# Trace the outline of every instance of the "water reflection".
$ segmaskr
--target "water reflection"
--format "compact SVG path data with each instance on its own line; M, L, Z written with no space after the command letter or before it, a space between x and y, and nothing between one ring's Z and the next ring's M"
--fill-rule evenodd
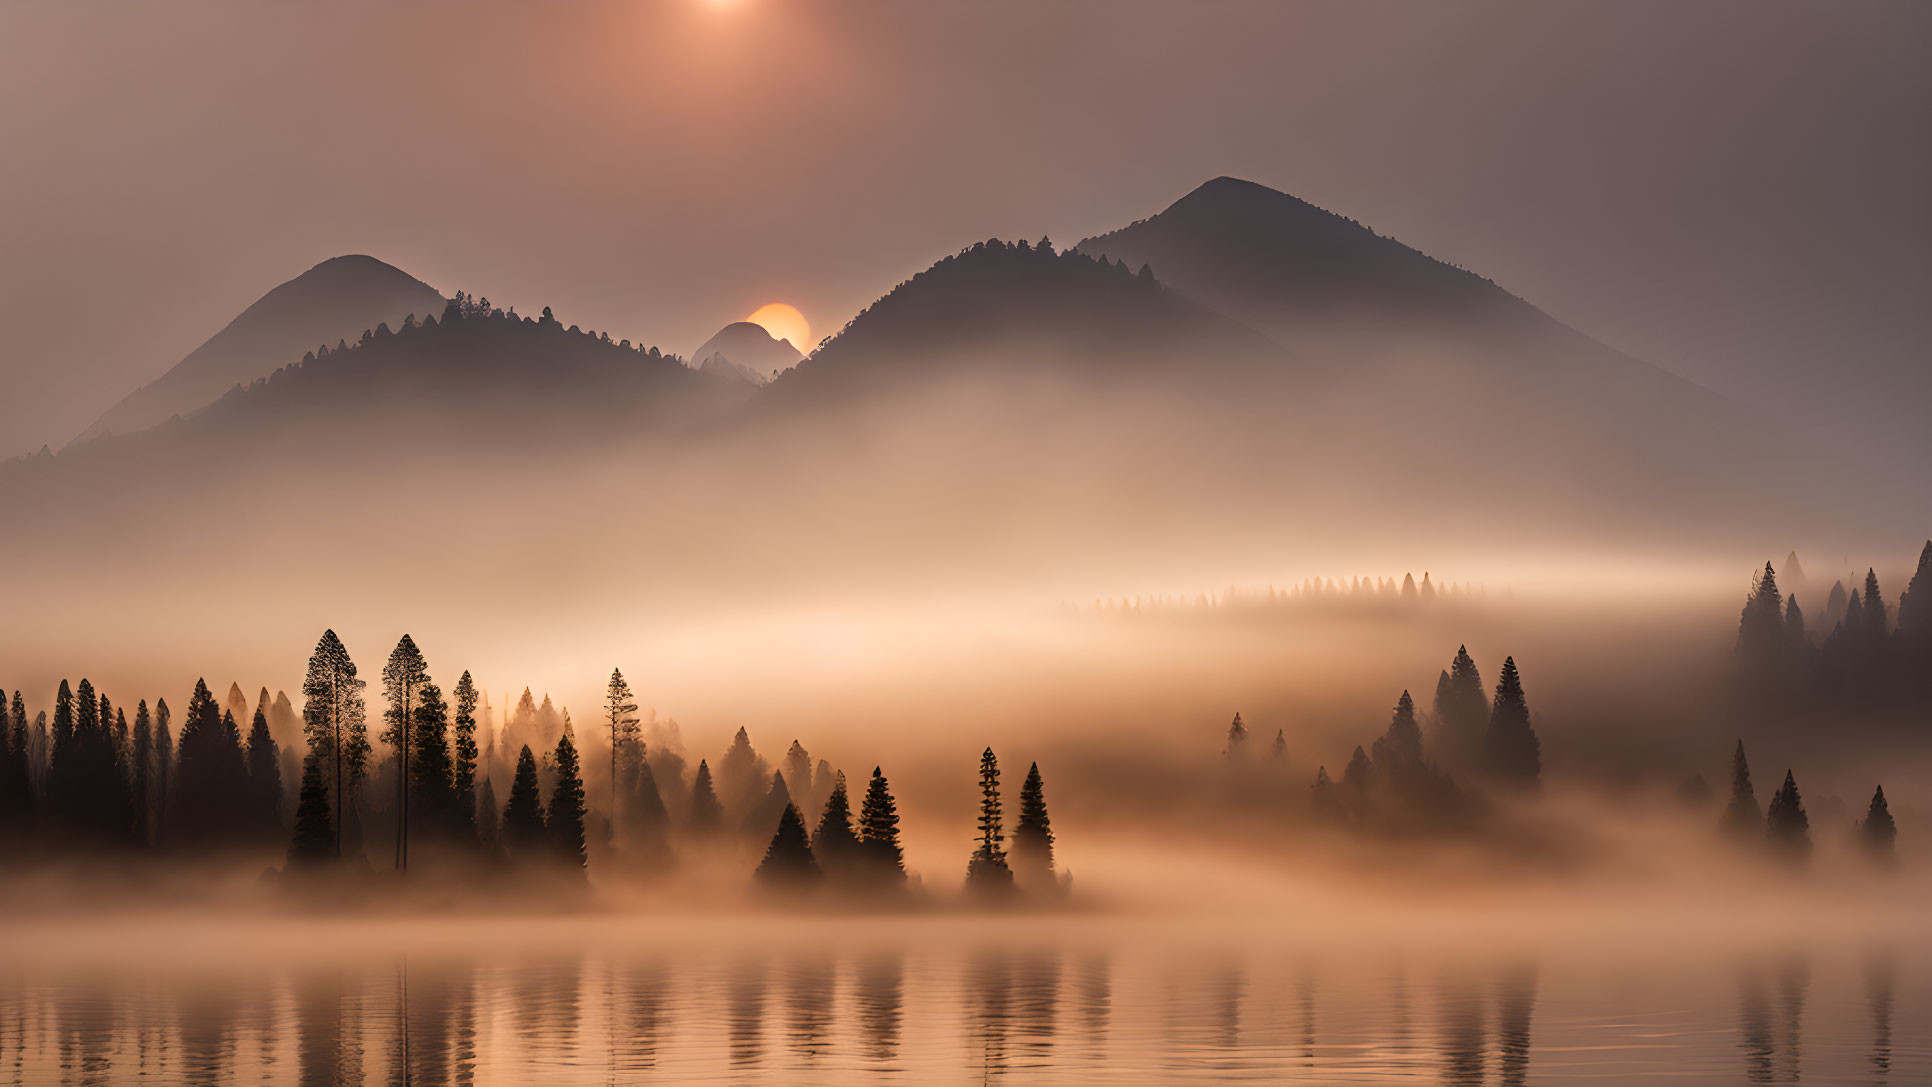
M380 1082L412 1085L527 1084L1049 1081L1136 1083L1275 1080L1524 1085L1532 1079L1595 1078L1630 1081L1667 1071L1700 1083L1736 1078L1740 1055L1747 1082L1932 1082L1932 1052L1893 1026L1924 965L1883 956L1827 970L1800 956L1756 960L1737 971L1735 995L1719 986L1714 999L1670 1010L1668 1024L1589 971L1507 960L1474 969L1438 968L1419 960L1359 964L1335 958L997 946L918 951L877 944L844 952L832 946L771 954L673 951L429 960L375 957L226 974L201 980L0 974L0 1083L294 1083L314 1087ZM1674 995L1696 991L1679 983L1698 974L1683 967L1659 976ZM1532 1034L1549 1062L1532 1072Z
M895 952L869 954L858 968L856 980L856 1003L858 1020L868 1056L873 1062L890 1063L898 1051L902 1012L905 967L903 955Z
M1803 1015L1810 978L1809 964L1801 958L1789 957L1776 964L1747 966L1739 974L1739 1046L1745 1054L1745 1075L1747 1082L1764 1084L1801 1082L1802 1066Z
M1872 1031L1869 1063L1875 1084L1888 1084L1892 1066L1892 1020L1896 981L1895 969L1889 954L1882 957L1875 956L1867 961L1865 969L1865 986Z

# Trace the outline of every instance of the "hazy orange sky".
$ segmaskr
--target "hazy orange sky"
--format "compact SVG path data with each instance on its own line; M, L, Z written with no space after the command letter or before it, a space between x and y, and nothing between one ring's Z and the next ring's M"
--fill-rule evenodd
M1291 192L1486 275L1597 337L1813 428L1839 426L1922 449L1932 324L1932 7L1915 3L1508 4L979 2L972 5L671 0L620 4L7 4L0 12L0 455L64 442L134 386L157 376L269 287L336 253L369 252L449 292L460 288L682 353L768 301L796 303L821 335L934 258L991 234L1072 241L1153 213L1207 177L1234 173Z

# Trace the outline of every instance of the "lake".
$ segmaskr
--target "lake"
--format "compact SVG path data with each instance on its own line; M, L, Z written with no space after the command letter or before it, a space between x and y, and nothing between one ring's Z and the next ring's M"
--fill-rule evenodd
M0 1083L278 1084L950 1083L1564 1083L1932 1083L1932 971L1924 954L1859 939L1722 947L1704 939L1666 950L1566 940L1560 945L1487 950L1421 932L1404 939L1331 941L1254 920L903 918L791 921L753 917L686 920L565 916L507 921L128 921L109 916L14 926L0 949Z

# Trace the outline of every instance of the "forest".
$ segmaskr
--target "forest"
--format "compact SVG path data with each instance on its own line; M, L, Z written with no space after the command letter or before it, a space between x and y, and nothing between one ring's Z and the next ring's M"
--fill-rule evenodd
M198 679L176 730L167 700L137 701L132 718L86 680L60 684L52 711L28 719L24 694L13 692L0 738L0 844L18 865L136 851L174 860L257 857L285 845L285 862L277 874L304 882L367 876L386 852L393 871L432 880L483 882L503 868L542 872L551 888L586 880L595 840L615 879L648 879L674 870L680 857L742 862L758 893L793 900L818 893L855 900L910 901L918 887L905 870L896 797L882 768L874 766L855 805L844 775L794 741L777 769L757 753L742 727L714 770L703 758L689 775L678 753L646 747L636 700L621 670L612 669L600 723L609 738L607 766L586 766L568 713L524 693L515 711L479 745L480 690L466 671L446 696L412 637L403 635L379 675L384 707L372 739L364 678L335 632L326 631L310 659L302 687L301 752L282 752L270 721L294 713L288 699L261 692L251 716L237 687L225 705ZM979 818L963 891L983 904L1062 897L1069 881L1055 870L1053 833L1039 765L1028 767L1009 837L996 754L988 747L978 764ZM586 777L605 773L602 811L587 803ZM387 823L394 841L379 841L369 826Z

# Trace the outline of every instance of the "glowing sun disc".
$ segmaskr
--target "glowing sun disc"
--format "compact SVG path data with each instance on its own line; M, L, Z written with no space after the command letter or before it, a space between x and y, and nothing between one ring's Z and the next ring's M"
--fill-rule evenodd
M815 346L811 338L811 327L801 312L793 306L783 303L772 303L761 307L747 317L747 321L759 325L775 338L787 340L801 353L807 353Z

